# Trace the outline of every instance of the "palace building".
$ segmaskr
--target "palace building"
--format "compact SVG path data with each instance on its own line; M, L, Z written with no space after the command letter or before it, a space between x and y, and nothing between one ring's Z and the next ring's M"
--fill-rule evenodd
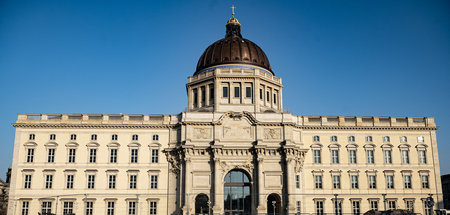
M432 117L369 117L347 116L297 116L283 110L283 86L281 78L276 76L264 51L257 45L241 35L241 25L233 14L226 24L226 37L211 44L200 57L196 70L187 82L188 109L184 112L172 115L76 114L18 114L18 120L12 125L16 128L8 211L8 215L55 214L104 214L108 215L181 214L226 214L230 215L259 214L336 214L351 213L356 215L371 210L405 209L415 213L430 215L432 209L425 200L430 196L435 200L434 209L443 208L440 172L436 135L437 127Z

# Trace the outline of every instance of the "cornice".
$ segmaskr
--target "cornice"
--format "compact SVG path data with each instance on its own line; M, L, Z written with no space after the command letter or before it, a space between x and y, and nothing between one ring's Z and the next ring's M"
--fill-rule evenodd
M177 126L175 125L135 125L113 124L24 124L14 123L13 126L17 128L83 128L87 129L96 128L108 128L137 129L146 129L150 128L155 129L173 128Z

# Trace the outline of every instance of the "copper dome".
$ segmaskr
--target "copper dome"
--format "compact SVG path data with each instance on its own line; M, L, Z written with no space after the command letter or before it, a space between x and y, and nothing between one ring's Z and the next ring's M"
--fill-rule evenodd
M260 47L251 41L243 38L240 33L240 24L237 19L233 17L229 19L226 25L226 37L215 42L204 51L198 62L195 74L196 75L205 69L213 66L231 64L244 64L251 65L263 68L269 71L273 74L269 61L266 55Z

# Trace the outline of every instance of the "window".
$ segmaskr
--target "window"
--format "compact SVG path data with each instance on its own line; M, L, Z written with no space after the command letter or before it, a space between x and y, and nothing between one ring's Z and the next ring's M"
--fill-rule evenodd
M370 205L370 209L372 210L376 210L377 211L379 209L378 204L378 200L371 200L369 201Z
M237 97L235 98L240 97L240 87L234 87L234 97Z
M88 181L87 188L90 189L94 189L95 187L95 175L88 175Z
M324 215L324 205L323 201L316 201L316 215Z
M109 175L108 180L108 188L111 189L115 189L116 187L116 175Z
M214 93L215 91L214 86L215 85L211 84L209 86L209 98L210 98L209 100L210 104L214 104Z
M392 164L392 160L391 153L393 151L389 150L385 150L384 152L385 164Z
M156 215L157 213L157 202L155 201L150 201L149 204L149 214L152 215Z
M367 163L370 164L374 164L374 150L371 149L366 151L367 157Z
M137 175L130 175L129 182L129 189L136 189L137 181Z
M320 141L320 137L318 136L314 136L313 139L314 142L319 142Z
M404 180L404 188L407 189L411 189L412 187L411 176L409 175L405 175L403 176Z
M360 201L358 201L354 200L353 202L352 200L352 209L353 215L360 215Z
M54 175L46 175L45 178L45 187L46 189L50 189L52 188L53 176Z
M301 201L296 201L296 210L299 215L301 211Z
M297 189L300 188L300 175L296 175L296 187Z
M425 201L422 203L424 203L424 207L423 207L425 212L424 215L433 215L433 213L432 208L428 206L428 203L427 205Z
M159 135L153 135L153 139L154 141L158 141L159 139Z
M25 175L24 178L24 189L30 189L31 187L31 183L32 175Z
M409 151L407 150L401 150L401 156L403 165L404 164L409 164Z
M273 102L275 105L277 101L276 97L277 98L275 93L274 95L273 93Z
M75 134L71 134L70 139L72 140L76 140L77 139L77 135Z
M335 215L340 215L344 214L342 212L342 201L333 199L334 205L334 211Z
M340 181L340 176L338 175L333 175L333 188L335 189L339 189L341 188Z
M93 202L91 201L86 201L85 206L86 207L85 210L85 215L93 215Z
M50 140L56 140L56 135L54 134L50 134Z
M74 177L74 175L70 174L71 175L66 175L66 189L73 189Z
M414 201L412 200L406 200L405 202L406 208L408 211L413 212L414 212Z
M400 138L401 142L407 142L407 137L405 136L403 136Z
M226 87L221 88L223 89L223 97L226 98L228 97L228 87L224 86Z
M377 188L376 183L376 176L374 175L370 175L368 176L369 182L369 188L371 189L375 189Z
M111 138L111 140L116 141L118 140L118 135L117 134L113 134Z
M428 175L422 175L421 178L422 188L426 189L430 188L429 183L429 179Z
M373 142L373 140L372 136L366 136L366 142Z
M157 189L158 185L158 176L156 175L151 175L150 188L153 189Z
M331 150L331 158L333 159L331 159L333 164L338 164L339 162L339 150L335 149L336 150Z
M424 141L424 137L422 136L418 136L417 139L418 144L419 143L423 143Z
M321 163L321 151L319 150L313 150L314 156L314 163Z
M337 136L331 136L331 142L337 142L338 140Z
M29 203L28 201L24 201L23 203L22 201L22 215L28 215L29 213L28 214L29 210Z
M355 142L355 137L353 136L349 136L348 139L349 142Z
M396 205L396 201L394 200L390 200L386 201L388 202L388 210L395 210L397 208Z
M117 163L117 149L110 149L110 163Z
M394 187L394 176L392 175L387 175L386 178L386 185L387 189L393 189Z
M52 203L51 201L43 201L41 206L41 210L42 214L47 215L45 214L49 214L51 213Z
M193 104L194 108L198 107L198 91L199 90L195 89L193 91L193 97L194 101L193 99Z
M317 189L321 189L323 188L322 183L322 176L320 175L316 175L314 176L315 178L315 188Z
M35 140L35 134L30 134L29 136L29 140Z
M128 204L128 215L136 215L136 202L134 201L129 201Z
M50 148L48 149L47 162L52 163L54 162L55 154L55 150L54 148Z
M115 204L116 203L112 201L108 201L107 204L107 215L114 215Z
M65 201L63 203L63 215L72 215L73 213L73 202Z
M205 106L206 102L206 91L205 86L203 86L200 88L201 92L201 105L204 106Z
M426 164L427 162L426 155L426 151L424 150L419 150L419 160L420 164Z
M352 175L351 178L351 188L354 189L358 189L359 187L358 180L358 176L356 175Z
M130 160L131 163L137 163L138 161L138 149L131 149L131 153Z
M268 90L266 94L267 94L266 97L268 103L270 100L270 94Z
M96 161L97 149L93 148L92 147L89 151L89 162L92 163L96 163Z
M136 134L132 135L132 139L133 141L137 141L138 140L138 136L139 135Z
M387 143L390 142L390 137L388 136L384 136L383 139L383 141Z
M34 160L34 148L28 148L27 151L27 163L32 163Z
M357 162L356 154L356 150L349 150L349 163L354 164L358 163Z
M259 88L260 100L263 100L263 91L264 90L260 89Z
M252 92L251 87L246 87L246 98L251 98L252 96Z
M159 157L159 150L157 149L152 149L152 157L151 162L154 163L158 163Z
M92 134L91 136L91 140L94 141L98 140L97 139L97 135L96 134Z
M69 153L68 160L69 163L75 163L76 151L76 149L69 149Z

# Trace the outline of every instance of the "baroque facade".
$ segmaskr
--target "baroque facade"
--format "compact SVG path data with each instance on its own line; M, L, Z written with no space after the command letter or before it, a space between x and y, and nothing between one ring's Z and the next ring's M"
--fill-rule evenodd
M226 24L226 36L208 47L200 58L195 74L189 78L186 86L188 97L188 111L173 115L21 114L14 125L16 129L8 215L24 215L42 213L73 214L245 214L348 213L359 214L371 210L407 209L415 213L430 214L430 209L424 202L432 193L437 208L442 208L442 195L436 137L437 127L432 117L355 117L333 116L297 116L283 111L282 80L272 71L267 57L259 46L241 36L239 21L233 15Z

